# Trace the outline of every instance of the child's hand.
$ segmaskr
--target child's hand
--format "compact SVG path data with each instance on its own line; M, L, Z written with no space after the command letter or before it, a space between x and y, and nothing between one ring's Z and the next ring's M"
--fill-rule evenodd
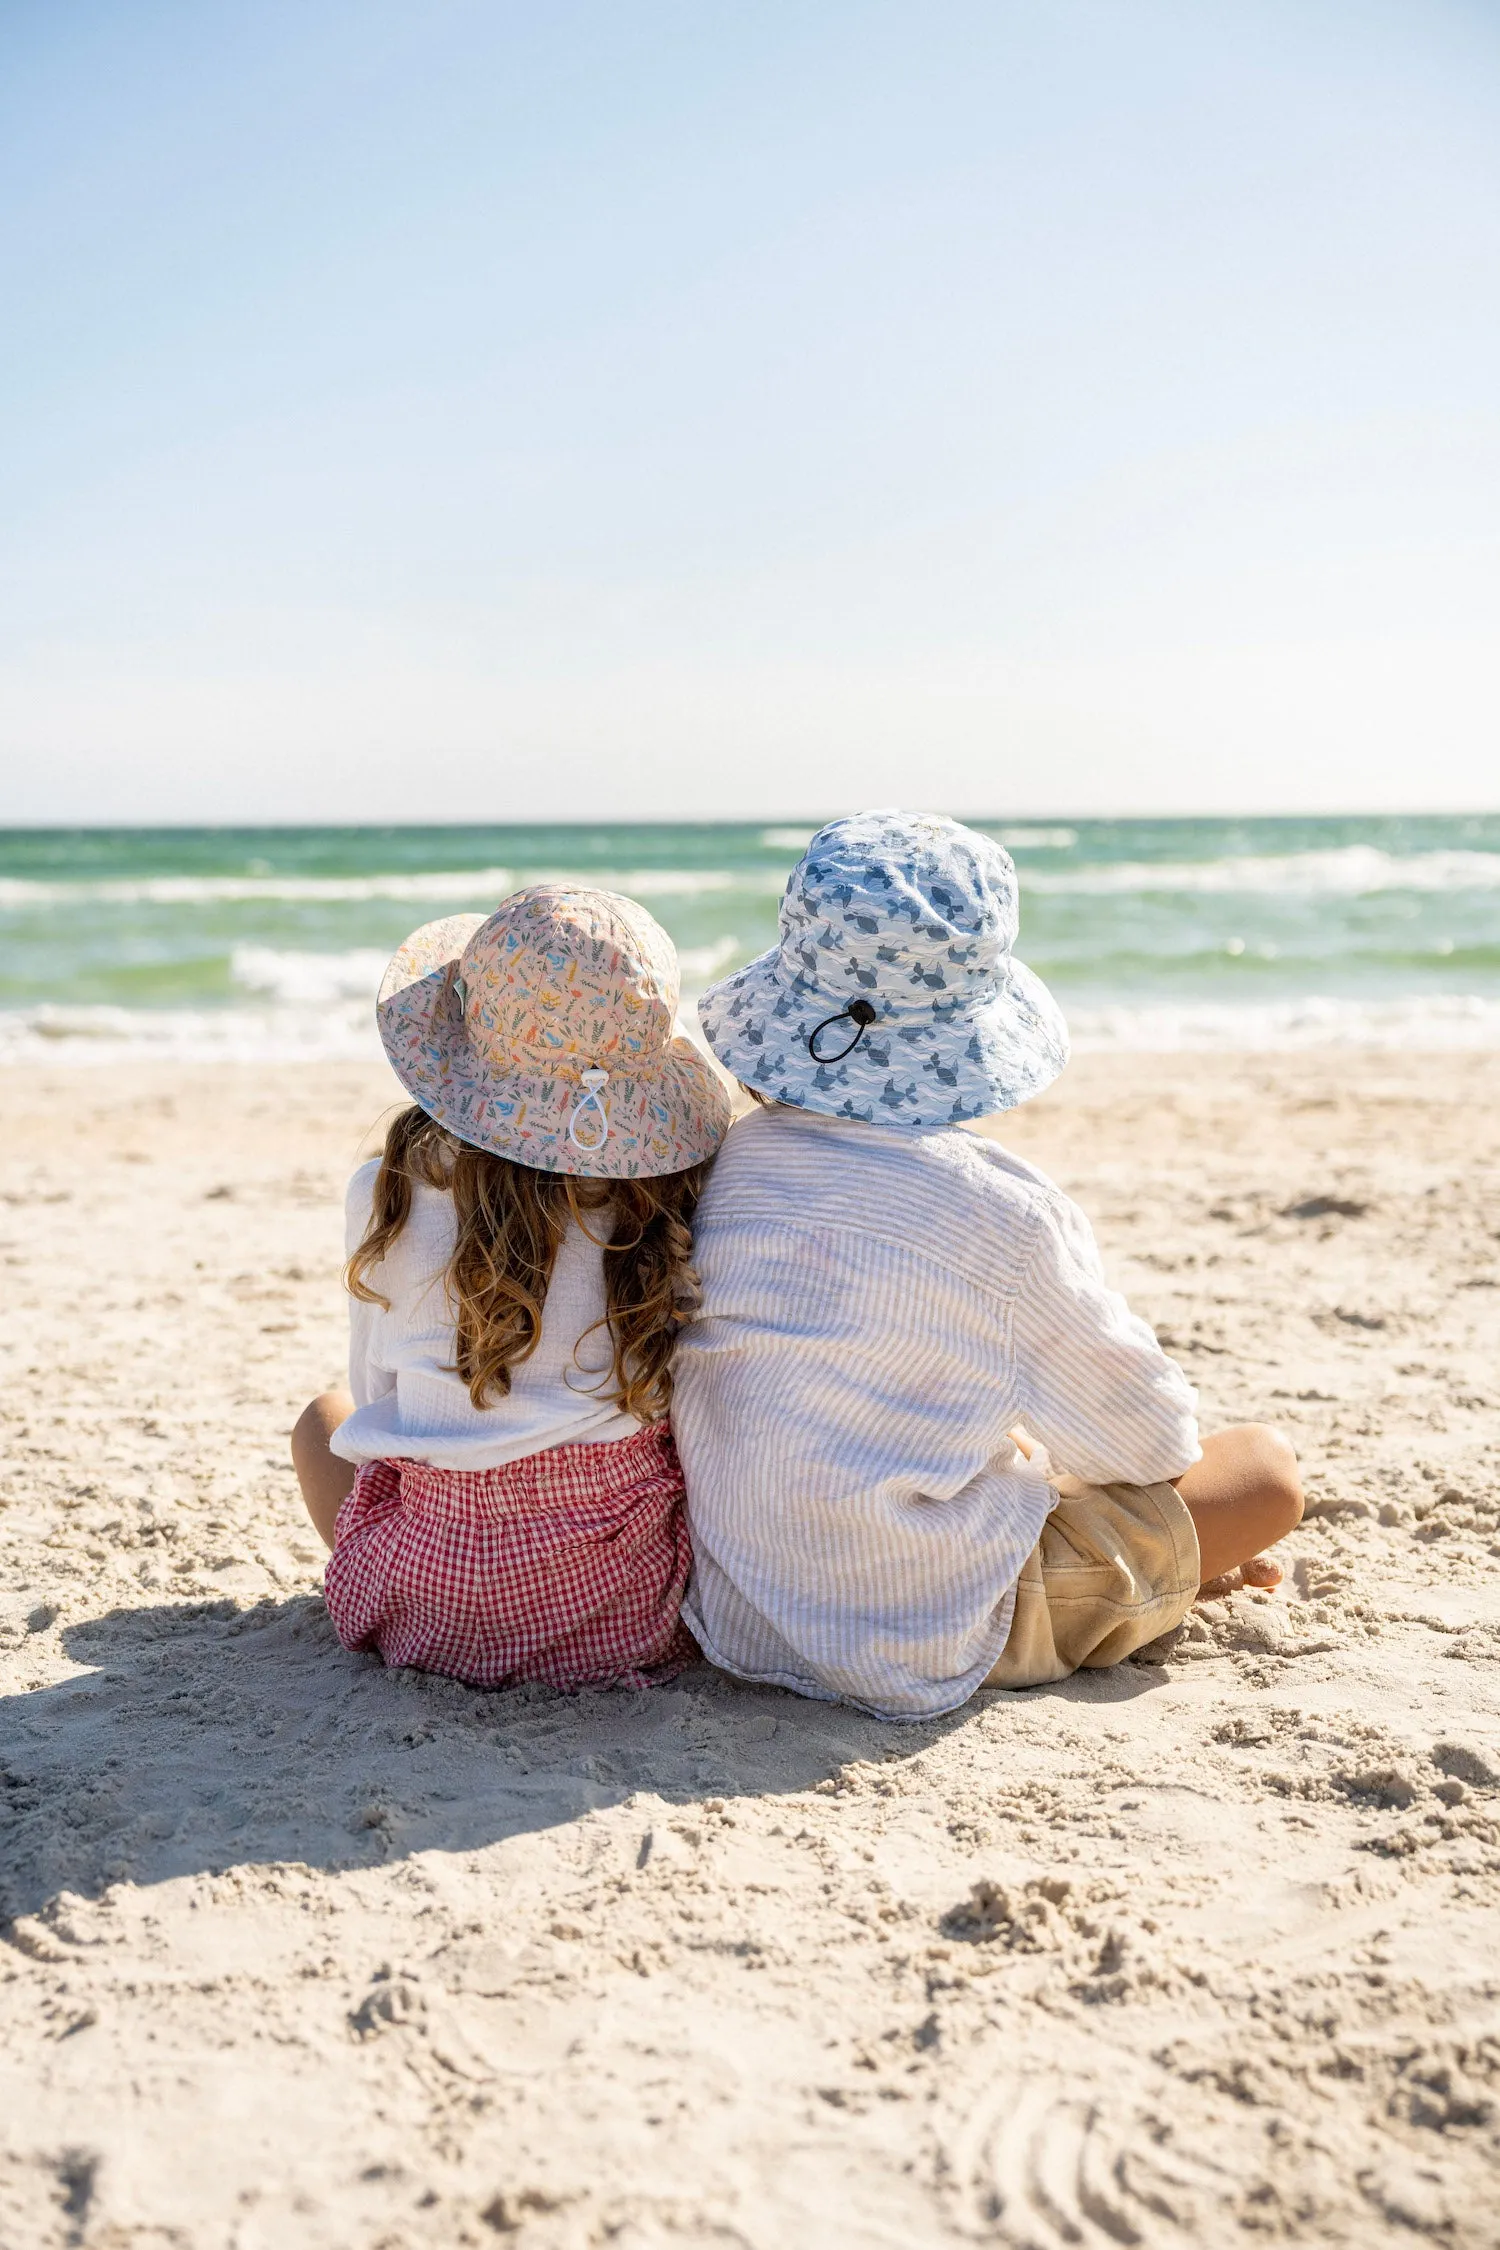
M1007 1434L1024 1458L1030 1458L1038 1442L1022 1425L1018 1424L1010 1429Z

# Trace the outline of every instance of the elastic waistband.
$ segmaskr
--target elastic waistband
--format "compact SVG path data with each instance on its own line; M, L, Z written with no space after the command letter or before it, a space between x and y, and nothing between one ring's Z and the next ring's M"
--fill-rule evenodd
M629 1436L596 1443L569 1442L493 1467L475 1471L446 1469L413 1459L393 1459L378 1465L398 1475L402 1506L444 1513L496 1515L604 1505L624 1497L639 1486L666 1478L681 1484L681 1470L669 1424L649 1425Z

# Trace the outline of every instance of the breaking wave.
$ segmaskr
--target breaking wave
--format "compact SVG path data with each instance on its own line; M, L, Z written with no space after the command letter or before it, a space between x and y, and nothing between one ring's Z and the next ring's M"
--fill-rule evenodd
M80 882L49 882L14 878L0 879L0 911L25 912L89 904L117 906L192 906L257 903L352 904L381 901L492 906L519 886L515 872L502 868L347 877L242 876L208 877L173 876ZM779 895L785 881L781 872L649 869L581 875L565 870L527 873L525 882L571 881L640 898L693 896L742 889L761 895Z
M1500 889L1500 852L1445 850L1398 856L1370 846L1354 845L1278 856L1228 856L1204 862L1101 862L1074 869L1055 871L1025 870L1021 887L1043 893L1109 894L1191 892L1207 894L1246 893L1352 896L1394 891L1451 892Z

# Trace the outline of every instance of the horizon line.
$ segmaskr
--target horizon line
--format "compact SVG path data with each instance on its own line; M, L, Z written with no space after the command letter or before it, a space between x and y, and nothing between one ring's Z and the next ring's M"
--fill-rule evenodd
M753 816L704 816L504 819L479 817L456 820L335 820L295 818L95 821L0 819L0 836L29 834L192 833L287 833L328 829L348 832L563 829L690 828L706 829L808 827L813 833L833 820L852 815L835 812L823 816L771 813ZM959 812L946 815L964 825L1034 827L1183 822L1389 820L1463 820L1500 818L1500 805L1445 808L1328 809L1313 811L1194 810L1183 812Z

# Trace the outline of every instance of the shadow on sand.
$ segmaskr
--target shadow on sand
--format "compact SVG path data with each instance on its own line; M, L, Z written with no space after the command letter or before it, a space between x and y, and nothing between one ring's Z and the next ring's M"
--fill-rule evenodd
M65 1628L62 1645L85 1673L0 1701L0 1916L32 1913L63 1890L91 1897L115 1881L149 1883L246 1864L290 1862L323 1869L364 1867L431 1849L460 1852L574 1819L642 1792L670 1803L795 1794L836 1778L853 1762L909 1761L986 1709L1049 1698L1085 1704L1125 1702L1161 1683L1161 1671L1129 1664L1016 1696L986 1695L940 1721L896 1726L774 1689L748 1687L703 1664L664 1688L562 1695L534 1684L484 1692L345 1652L336 1640L320 1597L306 1596L241 1608L230 1600L116 1610Z

